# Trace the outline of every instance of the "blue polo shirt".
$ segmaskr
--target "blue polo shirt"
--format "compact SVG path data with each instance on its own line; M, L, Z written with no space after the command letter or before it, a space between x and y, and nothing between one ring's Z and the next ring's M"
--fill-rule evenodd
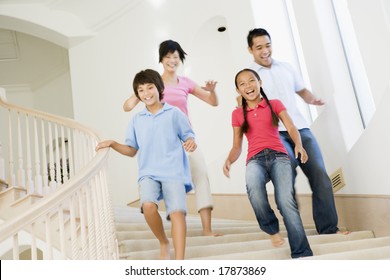
M136 114L129 123L126 133L125 144L138 150L137 155L139 171L138 180L146 176L157 181L178 181L184 184L187 192L192 189L192 184L189 161L183 146L183 142L191 137L195 139L195 135L187 118L183 112L165 102L163 108L154 115L146 109Z

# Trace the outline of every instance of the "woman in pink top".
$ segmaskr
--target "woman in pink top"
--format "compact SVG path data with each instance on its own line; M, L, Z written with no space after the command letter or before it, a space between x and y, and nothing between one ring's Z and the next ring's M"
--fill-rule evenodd
M187 77L177 75L177 71L179 67L185 60L186 53L176 41L168 40L161 43L159 47L159 61L162 65L164 70L161 76L164 83L164 97L162 101L177 107L181 110L188 116L188 97L190 94L213 106L218 106L218 99L215 90L217 81L207 81L205 86L201 87ZM213 202L211 194L209 180L205 161L202 153L199 147L193 152L188 154L191 168L192 180L194 185L197 209L200 215L203 229L203 235L208 236L216 236L221 235L213 233L211 223L211 212L213 208ZM125 101L123 107L124 111L130 111L138 104L139 100L133 95Z
M288 114L283 104L277 99L269 100L262 89L259 75L251 69L242 69L235 77L236 90L242 97L242 106L235 109L232 114L233 138L233 145L223 167L224 174L228 177L232 164L240 157L244 133L248 141L248 151L246 165L246 182L247 194L261 229L270 235L272 244L277 248L285 242L279 232L279 222L268 200L266 185L270 180L273 184L275 191L275 200L286 227L291 251L291 258L297 258L313 255L305 233L294 194L292 168L287 152L279 136L278 128L279 118L283 123L295 144L295 157L303 163L307 161L307 155L302 146L300 135Z

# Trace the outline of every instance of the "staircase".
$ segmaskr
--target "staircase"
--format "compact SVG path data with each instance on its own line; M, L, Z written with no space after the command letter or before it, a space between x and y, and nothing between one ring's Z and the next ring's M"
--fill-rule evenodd
M117 259L118 256L113 214L106 176L106 166L109 150L95 151L96 143L100 140L97 133L73 120L9 103L6 98L5 90L0 87L0 125L2 133L0 135L0 259L33 259Z
M290 249L287 241L282 247L276 248L272 247L268 235L260 230L256 221L242 221L223 219L213 219L213 230L224 235L220 237L202 237L201 222L198 216L187 215L187 222L186 259L202 260L290 260ZM314 226L305 226L306 231L314 256L304 259L311 259L334 260L338 259L351 260L369 260L390 259L390 237L384 237L376 238L373 232L369 230L353 232L348 235L337 234L325 235L317 235ZM114 207L120 259L131 260L149 260L158 259L159 251L159 245L137 208L127 207ZM170 237L170 223L164 220L164 224L168 237ZM285 229L281 227L283 237L287 236ZM171 251L173 257L173 249Z

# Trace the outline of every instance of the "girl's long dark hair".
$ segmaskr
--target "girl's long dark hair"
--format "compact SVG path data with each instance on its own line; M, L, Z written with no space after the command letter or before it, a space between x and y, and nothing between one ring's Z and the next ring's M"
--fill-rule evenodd
M244 120L240 128L242 133L247 133L249 129L249 124L247 120L247 103L245 99L246 98L242 98L242 105ZM266 102L270 108L272 116L272 120L273 126L278 127L279 122L279 118L273 110L268 98L265 93L262 87L260 87L260 91L261 95L266 101ZM235 77L235 85L238 90L237 80L238 76L242 73L245 72L249 72L253 73L258 80L259 81L261 81L259 74L255 71L251 69L245 68L237 73Z

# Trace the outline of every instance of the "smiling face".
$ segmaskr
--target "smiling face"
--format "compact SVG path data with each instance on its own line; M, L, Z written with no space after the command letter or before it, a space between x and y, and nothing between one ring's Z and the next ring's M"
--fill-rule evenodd
M270 38L268 36L264 35L265 36L261 36L253 37L252 42L253 43L251 47L248 47L249 52L252 54L255 61L258 64L265 67L271 67L272 63L272 46Z
M261 82L255 75L252 71L246 70L244 70L238 74L236 78L236 89L237 93L241 95L247 102L250 107L252 107L261 101L260 92Z
M150 107L160 103L159 96L159 92L155 84L151 83L144 83L146 84L142 84L138 85L137 91L139 98L146 106Z
M176 71L181 64L181 62L182 62L178 51L177 50L172 53L168 53L163 57L161 62L164 69L164 71L171 72L176 72Z

